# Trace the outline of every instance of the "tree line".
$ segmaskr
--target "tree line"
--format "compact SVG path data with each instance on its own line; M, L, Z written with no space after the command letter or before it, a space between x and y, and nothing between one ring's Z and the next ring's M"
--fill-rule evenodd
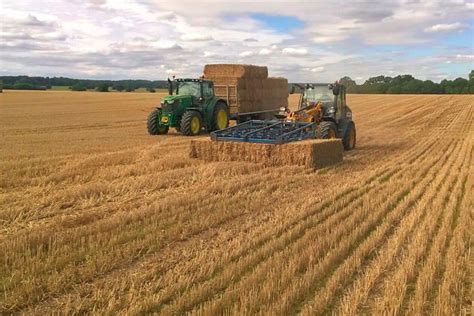
M384 75L368 78L363 84L359 85L349 77L344 77L340 79L340 82L346 86L348 93L375 94L474 94L474 69L468 74L468 79L462 78L451 80L444 79L440 83L436 83L430 80L419 80L410 75L400 75L395 77L383 76Z
M0 76L0 79L3 83L3 89L28 90L46 90L50 89L54 86L65 86L74 91L79 91L94 90L102 92L106 92L112 90L130 92L140 88L144 88L150 92L155 92L156 89L167 89L167 80L157 80L153 81L147 80L101 80L75 79L63 77L40 77L18 76Z
M474 94L474 69L468 74L468 79L462 78L451 80L444 79L440 83L436 83L430 80L420 80L415 78L411 75L400 75L395 77L385 76L382 75L370 78L360 85L347 76L340 79L340 82L346 86L348 93L375 94ZM73 91L79 91L94 90L102 92L106 92L112 90L130 92L140 88L144 88L151 92L155 92L156 89L167 89L167 80L102 80L74 79L62 77L40 77L18 76L0 76L0 82L3 82L3 89L32 90L45 90L50 89L54 86L66 86Z

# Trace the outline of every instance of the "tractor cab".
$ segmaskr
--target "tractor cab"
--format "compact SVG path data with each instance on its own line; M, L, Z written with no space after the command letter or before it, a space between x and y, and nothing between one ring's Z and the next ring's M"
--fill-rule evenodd
M166 134L171 126L186 136L198 135L202 130L211 131L228 127L229 120L229 109L227 103L214 95L214 86L212 81L201 79L182 79L168 80L168 95L162 98L159 106L149 115L148 122L148 130L151 135Z
M345 86L336 83L334 84L307 84L303 87L303 97L300 105L300 109L320 102L322 106L323 118L333 120L337 123L349 115L351 115L351 111L346 103L346 91ZM299 84L298 87L302 88Z
M189 96L197 98L198 100L201 99L211 98L214 96L213 83L212 81L200 79L178 79L173 81L169 80L168 82L169 86L168 91L170 96L174 94L178 96Z
M321 107L320 123L318 129L318 138L341 138L345 149L349 150L355 148L355 136L356 138L355 124L352 119L352 112L346 102L346 90L345 86L337 83L331 84L309 84L303 85L297 84L293 85L302 89L302 98L299 106L300 111L306 108L319 103Z

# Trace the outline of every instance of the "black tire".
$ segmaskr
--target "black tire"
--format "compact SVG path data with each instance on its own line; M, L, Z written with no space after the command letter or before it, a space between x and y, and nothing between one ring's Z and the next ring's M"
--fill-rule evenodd
M160 135L167 134L169 129L169 127L165 125L161 125L159 122L160 117L161 113L161 109L156 109L150 113L147 120L147 125L148 133L151 135Z
M318 130L317 131L317 138L323 139L336 138L337 138L337 128L335 123L331 121L322 121L319 126ZM330 136L335 136L333 137Z
M228 127L229 123L229 110L226 104L222 102L217 102L214 108L212 122L211 131L213 131L221 129L223 129L218 126L218 120L217 122L218 116L217 118L219 111L223 110L226 112L227 118L227 122L225 127L222 128L224 128Z
M186 111L183 115L180 124L181 133L184 135L189 136L194 136L200 134L202 127L202 118L200 113L196 111ZM196 117L199 121L199 129L193 131L192 126L192 122Z
M342 141L345 150L351 150L355 148L356 146L356 131L354 123L351 122L346 130L345 134ZM351 133L353 133L353 139L351 139Z

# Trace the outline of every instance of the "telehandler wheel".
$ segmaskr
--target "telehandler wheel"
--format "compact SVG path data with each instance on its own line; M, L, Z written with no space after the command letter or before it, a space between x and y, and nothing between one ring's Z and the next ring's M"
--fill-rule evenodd
M355 148L356 144L356 131L354 123L350 123L346 131L342 141L345 150L351 150Z
M330 121L324 121L320 123L317 133L317 138L324 139L328 139L337 138L337 128L335 123Z
M202 118L200 113L196 111L187 111L183 114L180 125L181 133L187 136L194 136L200 134L202 127Z
M160 121L161 113L161 109L156 109L150 113L147 120L147 128L150 135L160 135L167 134L169 129L169 127L165 125L160 124L159 119Z
M228 108L226 104L222 102L218 102L215 106L214 109L213 114L211 131L213 131L223 129L228 127L229 123L229 112Z

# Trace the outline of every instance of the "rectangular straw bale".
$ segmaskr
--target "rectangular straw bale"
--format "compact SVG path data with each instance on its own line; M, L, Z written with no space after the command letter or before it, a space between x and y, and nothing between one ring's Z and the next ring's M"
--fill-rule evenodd
M305 166L311 168L322 168L342 161L343 155L343 147L340 139L321 140L319 139L299 141L280 145L238 142L213 141L209 139L196 139L191 141L190 152L190 157L208 161L242 161L256 163L260 163L266 166L279 166L290 165Z
M229 77L242 78L268 78L268 71L267 67L263 66L248 65L240 64L209 64L204 66L204 76L207 78Z
M288 98L288 108L292 111L297 111L299 108L301 102L302 96L302 94L300 93L296 93L294 94L290 94Z
M287 107L288 105L288 100L284 98L268 98L268 99L263 100L261 104L262 110L267 110L278 109L281 107Z
M245 89L247 86L247 80L243 78L227 77L206 77L207 80L209 80L213 81L214 85L228 85L235 86L239 89Z

